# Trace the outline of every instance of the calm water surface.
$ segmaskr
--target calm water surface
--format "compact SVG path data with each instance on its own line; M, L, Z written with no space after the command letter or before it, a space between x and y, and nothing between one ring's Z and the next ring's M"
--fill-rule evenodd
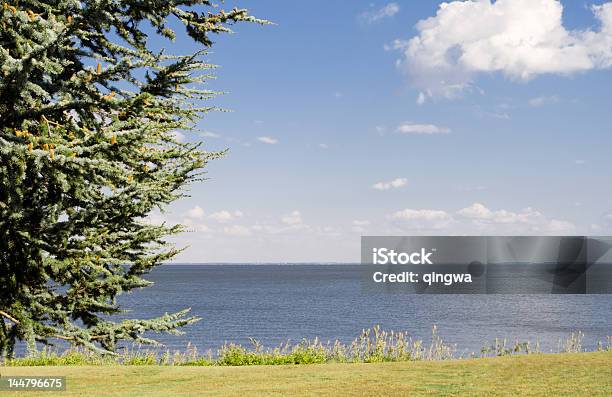
M612 334L612 295L445 295L367 294L362 291L359 265L181 265L173 264L159 267L146 277L156 285L121 296L119 302L131 311L126 317L146 318L191 307L194 314L203 318L200 322L185 328L186 334L179 336L158 336L159 340L172 349L184 349L189 341L201 351L215 350L225 342L249 343L250 336L270 347L289 340L296 342L304 338L319 337L325 341L338 339L348 343L364 328L379 324L386 329L406 331L413 337L429 340L432 325L436 324L440 334L446 342L456 344L459 351L478 351L496 337L534 341L539 340L544 351L556 350L560 338L564 338L572 331L580 330L585 334L584 347L595 350L597 340Z

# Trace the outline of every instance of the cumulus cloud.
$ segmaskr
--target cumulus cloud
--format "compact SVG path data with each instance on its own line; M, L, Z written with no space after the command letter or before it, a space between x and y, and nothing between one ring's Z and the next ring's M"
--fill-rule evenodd
M612 64L612 2L592 7L592 11L600 26L595 30L569 30L562 24L563 4L556 0L482 0L478 1L453 1L440 4L435 16L419 21L416 26L419 34L412 38L402 50L403 56L397 63L410 74L414 85L421 90L420 98L441 97L454 98L472 86L478 73L499 72L515 80L526 81L538 75L551 74L567 75L588 70L609 68Z
M381 8L371 11L367 11L361 14L361 18L368 23L375 23L387 18L393 17L395 15L400 11L400 6L396 3L392 2L387 4Z
M188 211L187 214L190 218L193 218L200 219L204 217L204 210L199 206L195 206Z
M388 216L395 226L405 230L430 230L450 234L492 234L496 233L503 234L562 234L575 232L576 228L573 223L563 220L546 218L541 212L529 207L518 211L512 211L503 209L493 210L480 203L474 203L469 206L458 210L454 213L442 210L428 209L405 209L393 213Z
M260 136L262 137L258 137L257 140L263 143L273 145L278 143L279 142L278 139L268 136Z
M407 179L405 178L397 178L387 182L378 182L372 185L372 188L376 190L384 191L398 188L403 187L407 185Z
M401 227L412 229L442 229L449 226L452 221L452 216L448 213L442 210L420 209L405 209L392 213L389 218L399 223Z
M488 219L492 217L492 212L487 208L483 205L479 203L475 203L468 207L464 208L458 211L458 214L467 218L478 219Z
M285 216L281 219L282 223L292 226L301 224L302 222L301 212L297 210L293 210L289 215Z
M568 233L575 230L575 225L567 221L555 219L548 219L540 212L530 207L518 211L498 210L492 210L480 203L475 203L470 206L459 210L457 214L460 220L470 221L481 230L486 229L494 231L515 232L558 233Z
M431 134L450 133L451 131L449 128L437 126L432 124L418 124L406 122L402 124L397 127L396 131L403 134Z
M193 218L185 218L182 223L186 226L189 232L193 232L205 234L210 234L214 231L213 230L205 224L199 223L194 221Z
M235 219L235 218L239 218L243 216L243 213L239 210L237 210L233 212L231 212L227 210L222 210L213 213L209 215L209 218L214 220L220 223L223 223L231 221Z
M484 221L496 223L528 223L534 220L543 217L541 213L529 207L517 212L503 210L492 211L480 203L475 203L470 206L462 209L457 212L457 214L463 217L480 221Z
M444 220L450 218L449 214L444 211L438 210L430 210L424 209L420 210L408 209L400 210L391 215L393 219L414 220L425 220L429 221L436 220Z

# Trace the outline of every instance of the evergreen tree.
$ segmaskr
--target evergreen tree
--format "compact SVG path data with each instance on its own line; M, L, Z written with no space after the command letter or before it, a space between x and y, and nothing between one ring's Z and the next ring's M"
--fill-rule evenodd
M104 353L113 352L121 339L155 344L144 332L178 332L180 327L198 320L184 311L155 318L114 321L111 315L121 311L115 297L124 292L150 285L142 276L180 252L163 239L182 230L181 225L153 224L146 221L147 215L186 195L185 186L202 178L203 166L223 153L207 152L199 145L176 140L176 131L193 129L194 123L213 108L202 103L217 94L203 88L213 66L202 61L214 34L230 32L229 25L241 21L264 23L240 8L225 12L207 0L12 0L2 3L0 39L0 356L13 356L16 341L25 341L32 350L38 341L46 345L60 339ZM200 44L202 50L196 54L169 55L151 50L153 40L175 39L178 33ZM186 35L170 27L183 24Z

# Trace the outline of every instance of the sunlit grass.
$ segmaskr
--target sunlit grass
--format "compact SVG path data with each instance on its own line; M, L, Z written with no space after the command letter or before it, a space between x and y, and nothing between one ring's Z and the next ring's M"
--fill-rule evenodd
M612 396L612 352L589 353L529 354L454 360L371 363L258 366L149 366L92 366L0 367L1 375L66 376L67 391L60 393L50 393L65 396L146 396L151 397L174 396L412 396ZM50 392L10 392L10 396L48 397Z

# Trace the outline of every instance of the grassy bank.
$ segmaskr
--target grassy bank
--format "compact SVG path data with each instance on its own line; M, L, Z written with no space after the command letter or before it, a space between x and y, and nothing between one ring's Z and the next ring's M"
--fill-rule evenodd
M73 366L51 367L0 367L1 375L50 375L67 377L67 391L60 395L73 396L89 395L102 396L165 396L169 395L184 396L243 396L274 395L291 396L314 395L427 395L431 396L466 395L510 396L612 396L612 352L591 353L540 354L464 360L355 364L335 364L296 366L206 367L154 366ZM10 396L50 396L49 392L33 392L23 393L11 392Z
M376 326L371 329L366 329L348 345L338 341L325 343L318 339L301 341L295 344L285 343L273 348L267 347L252 339L250 347L231 343L222 345L214 354L211 350L201 355L192 344L182 351L173 351L149 350L138 347L134 349L121 349L117 355L104 355L77 348L72 348L61 352L45 349L40 350L25 357L0 361L0 365L9 366L82 366L95 365L99 366L118 365L205 366L235 366L348 363L370 363L420 361L437 361L468 358L479 358L542 353L538 342L496 339L476 352L472 351L460 350L454 345L448 344L439 337L435 325L432 329L431 339L427 343L420 339L413 339L403 332L385 331ZM584 352L582 341L584 335L580 332L571 332L567 338L560 340L556 349L547 353L577 353ZM597 351L612 351L612 338L608 337L605 341L599 341Z

